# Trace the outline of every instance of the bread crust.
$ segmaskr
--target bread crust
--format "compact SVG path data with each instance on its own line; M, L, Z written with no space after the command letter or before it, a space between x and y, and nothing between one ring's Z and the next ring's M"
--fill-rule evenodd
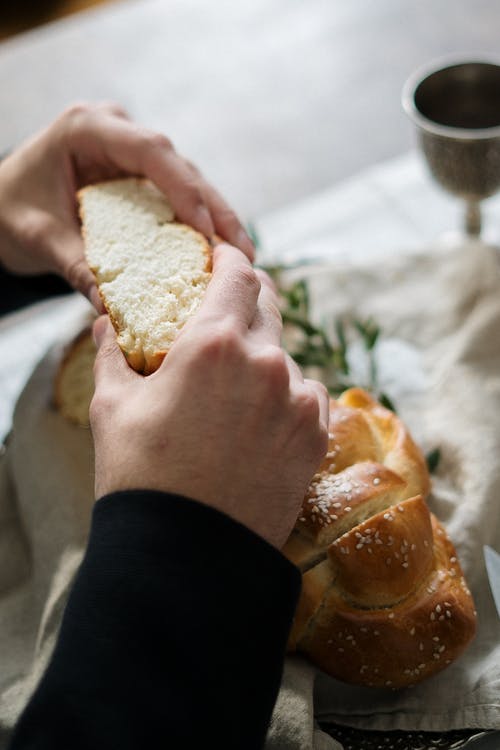
M96 283L99 295L106 311L109 316L117 336L117 341L130 367L140 374L147 375L154 373L161 365L169 349L158 349L151 352L144 350L140 341L136 342L136 347L130 349L124 341L126 328L113 312L99 281L98 269L89 262L89 267L96 278ZM205 264L201 272L212 274L212 263L213 253L211 245L205 237L188 225L175 221L167 222L196 237L205 258ZM78 191L77 195L79 202L79 214L81 222L81 232L84 245L87 248L88 240L85 225L85 219L84 198L87 192L96 186L90 185ZM149 180L142 178L128 178L139 185L151 184ZM117 180L110 180L99 183L101 186L114 184Z
M467 586L453 545L440 523L430 512L424 499L431 486L425 459L399 418L360 389L349 389L336 401L331 401L329 450L306 494L295 530L283 550L284 554L302 569L302 590L288 645L289 650L303 652L324 671L337 679L364 686L400 688L412 685L442 670L459 656L476 633L476 616L473 599Z

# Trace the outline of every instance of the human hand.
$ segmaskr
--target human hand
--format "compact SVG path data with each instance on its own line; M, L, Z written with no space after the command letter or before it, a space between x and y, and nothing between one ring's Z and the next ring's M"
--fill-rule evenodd
M304 380L297 366L280 347L282 323L271 282L262 272L255 272L247 258L238 249L225 245L215 248L213 276L198 312L184 327L158 371L145 378L130 369L116 343L116 338L109 320L103 316L95 324L94 333L99 349L95 366L96 388L90 411L96 458L96 497L123 489L152 489L181 494L221 510L280 548L286 541L296 521L305 491L327 447L328 397L325 387L313 380Z
M116 105L102 104L98 105L75 105L67 110L45 130L23 144L0 164L0 261L10 271L21 274L58 273L91 300L99 311L103 309L95 284L95 278L86 264L79 225L75 193L81 187L89 183L125 175L140 175L150 178L168 198L179 220L192 226L210 239L216 233L239 248L253 260L253 246L233 211L192 165L179 155L165 136L142 128L130 121L124 111Z

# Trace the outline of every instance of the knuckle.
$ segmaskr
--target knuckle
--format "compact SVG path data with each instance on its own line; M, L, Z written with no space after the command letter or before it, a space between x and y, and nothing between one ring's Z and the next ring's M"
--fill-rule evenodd
M261 380L266 382L271 388L280 388L287 387L289 382L289 373L285 351L276 346L271 345L261 349L256 362L260 371Z
M68 106L63 112L60 118L61 122L68 122L72 124L80 120L84 117L88 116L88 114L92 112L92 105L84 101L77 101Z
M34 249L38 249L46 246L48 237L50 236L50 229L51 221L49 217L41 213L34 211L27 212L23 218L22 233L22 238L25 245L30 248Z
M238 359L242 356L243 350L243 344L240 336L229 315L225 320L212 330L211 334L204 339L198 347L198 358L205 362L209 362L224 361Z
M164 134L152 131L144 131L143 134L144 143L148 151L155 153L159 150L168 151L173 151L174 149L173 145L170 139L166 136Z
M126 110L117 102L113 101L104 101L99 105L99 109L105 113L109 113L110 114L121 117L128 117Z
M246 294L253 293L257 295L260 291L261 287L261 282L253 268L249 265L243 265L234 270L234 283L242 287L242 289Z
M315 393L305 389L300 392L297 398L297 414L299 422L310 429L310 428L315 427L319 429L320 408L319 407L318 399Z

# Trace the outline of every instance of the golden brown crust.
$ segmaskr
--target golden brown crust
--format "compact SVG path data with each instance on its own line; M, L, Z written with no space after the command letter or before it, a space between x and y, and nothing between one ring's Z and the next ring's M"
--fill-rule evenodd
M329 451L307 493L294 531L283 551L303 572L303 587L289 641L289 649L305 653L323 670L336 678L361 685L396 688L414 684L446 667L463 651L475 632L474 603L467 587L453 546L439 522L429 511L424 499L431 485L424 457L397 416L380 405L361 389L351 389L331 403Z
M160 350L150 353L143 351L142 347L131 350L122 343L122 335L127 329L112 313L99 283L97 269L89 263L90 269L96 278L97 289L106 311L109 316L116 333L118 343L130 367L140 374L149 375L156 371L160 366L169 350ZM213 250L207 239L193 228L173 220L171 223L195 233L203 240L202 250L205 256L205 265L202 272L211 273L213 262ZM93 186L88 186L78 191L77 196L79 203L79 215L81 223L81 232L84 245L86 245L87 240L84 220L85 216L82 199L85 194ZM142 178L130 178L140 183L147 184L149 180ZM114 179L99 184L113 183Z

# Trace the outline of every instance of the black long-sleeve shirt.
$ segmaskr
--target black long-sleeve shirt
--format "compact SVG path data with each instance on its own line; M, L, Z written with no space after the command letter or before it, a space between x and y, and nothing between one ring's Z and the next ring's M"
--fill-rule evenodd
M234 520L194 500L152 491L134 491L111 494L96 503L87 550L69 597L56 647L45 675L16 726L9 750L78 750L215 747L242 750L262 747L281 679L285 647L300 588L300 573L275 548Z

